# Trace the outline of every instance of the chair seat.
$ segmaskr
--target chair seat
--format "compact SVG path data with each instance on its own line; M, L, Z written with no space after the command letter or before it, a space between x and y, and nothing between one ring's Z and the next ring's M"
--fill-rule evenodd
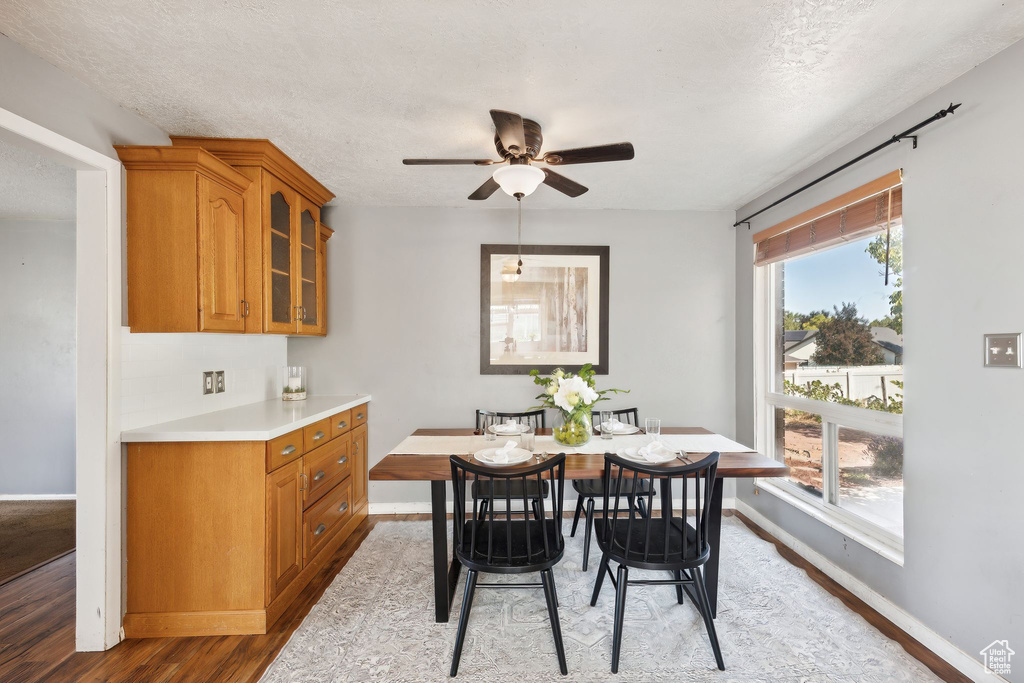
M620 512L620 518L614 522L609 519L611 541L606 527L599 519L596 523L598 540L600 548L618 561L632 565L686 563L700 564L704 559L698 551L695 529L689 523L685 524L686 543L685 554L683 546L683 535L680 530L682 524L678 518L672 518L668 521L671 525L668 535L668 549L666 554L665 519L659 518L645 519L636 515L632 522L632 531L630 535L628 518L623 518ZM644 552L646 543L648 552L646 559ZM629 548L625 547L629 536Z
M559 529L561 519L530 520L514 519L509 523L503 512L494 512L494 521L466 521L463 528L463 542L455 547L456 554L460 561L469 568L491 573L515 573L539 571L552 566L561 558L564 547L556 547L557 539L562 538ZM545 558L545 526L548 546ZM511 535L511 557L508 551ZM488 547L491 551L491 558L488 562ZM529 554L527 541L529 537Z
M577 479L572 481L573 488L582 496L597 498L604 496L604 483L603 479ZM621 483L621 494L626 496L633 495L633 478L626 479L624 478ZM646 496L650 489L649 480L638 479L637 484L637 490L641 494ZM617 480L613 480L613 488ZM613 490L609 495L615 495Z
M509 485L503 480L493 480L493 497L497 500L506 500L506 488L510 489L508 496L512 502L520 501L524 498L522 479L512 479ZM547 496L549 488L548 480L542 480L542 484L538 485L537 480L527 479L525 497L531 500ZM473 499L478 500L491 498L491 482L474 481L471 488Z

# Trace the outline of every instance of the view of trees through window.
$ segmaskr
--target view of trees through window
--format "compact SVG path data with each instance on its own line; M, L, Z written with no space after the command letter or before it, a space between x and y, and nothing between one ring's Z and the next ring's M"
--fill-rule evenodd
M776 336L782 347L777 349L777 385L786 395L892 413L903 413L903 251L902 226L884 233L790 260L778 265L782 286L776 310L782 329ZM902 534L902 439L837 426L838 440L833 446L839 475L839 505L895 533ZM823 494L823 417L812 412L780 408L776 410L776 446L791 469L791 481L817 497Z

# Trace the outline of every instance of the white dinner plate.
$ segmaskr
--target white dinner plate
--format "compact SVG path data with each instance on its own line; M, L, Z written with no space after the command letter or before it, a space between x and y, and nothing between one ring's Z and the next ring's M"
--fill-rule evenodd
M528 426L522 423L517 423L514 427L510 428L507 424L504 423L491 425L487 429L492 433L502 435L518 435L528 430Z
M474 454L474 459L488 466L508 466L520 464L530 460L533 456L533 452L520 448L514 448L509 455L507 462L495 462L493 458L494 454L498 449L493 447L482 449Z
M662 464L670 462L678 458L679 453L674 453L670 456L656 460L650 460L639 453L639 448L634 447L621 449L616 454L625 459L644 464Z
M632 425L626 424L622 424L613 431L612 432L613 435L629 435L638 433L640 431L639 427Z

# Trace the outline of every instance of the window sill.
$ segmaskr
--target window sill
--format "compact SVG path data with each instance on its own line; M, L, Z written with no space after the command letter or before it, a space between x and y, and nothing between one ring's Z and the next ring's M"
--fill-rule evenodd
M755 479L755 490L768 492L820 522L886 559L901 567L904 565L904 553L902 545L898 545L887 539L882 539L847 521L823 506L809 501L790 490L785 485L761 479Z

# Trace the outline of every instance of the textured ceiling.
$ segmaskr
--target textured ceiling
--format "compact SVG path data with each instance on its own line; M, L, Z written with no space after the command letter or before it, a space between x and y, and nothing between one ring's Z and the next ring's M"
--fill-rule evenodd
M31 151L0 139L0 220L12 219L53 220L74 220L76 213L76 172L70 168L44 158Z
M546 150L628 140L636 146L635 161L563 168L564 173L592 190L575 200L542 186L528 201L536 207L733 209L883 121L1024 36L1024 3L995 0L864 0L573 2L542 0L367 0L343 3L322 0L5 0L0 3L0 31L170 133L270 138L338 194L337 204L469 206L465 197L490 174L482 167L402 167L403 156L478 156L494 153L488 108L511 109L543 124ZM508 206L513 200L499 193L486 206Z

